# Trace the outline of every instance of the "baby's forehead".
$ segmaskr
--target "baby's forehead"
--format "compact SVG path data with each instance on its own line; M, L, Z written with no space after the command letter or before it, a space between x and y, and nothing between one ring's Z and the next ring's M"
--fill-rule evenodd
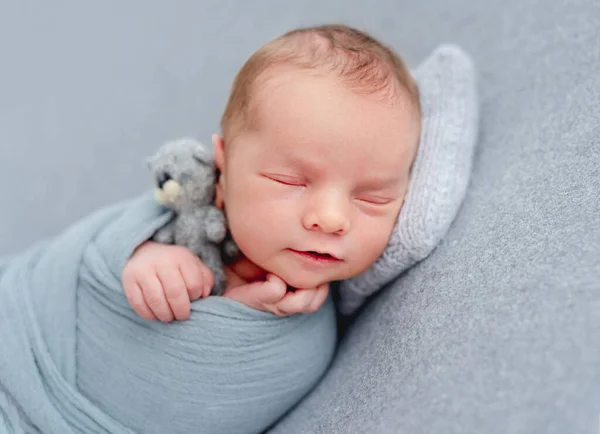
M410 94L400 89L392 90L387 87L382 87L377 90L354 87L337 74L322 68L304 69L287 65L279 65L265 72L261 79L256 81L248 107L257 124L261 118L280 114L281 109L299 108L302 104L311 104L310 110L318 111L325 103L345 105L357 102L367 110L375 105L380 110L390 113L398 112L399 109L412 112L415 116L420 117L420 112L413 102ZM337 112L330 115L335 117ZM357 123L362 120L357 118Z
M416 84L404 62L395 51L367 33L345 25L322 25L293 30L267 43L250 56L236 76L221 122L225 137L234 137L255 122L253 109L258 108L261 97L267 102L270 98L269 93L263 90L273 77L279 77L282 69L299 70L309 74L324 74L336 77L337 81L357 93L372 96L388 102L398 99L409 99L415 107L419 106L418 92Z
M274 64L265 69L254 81L251 96L256 97L268 98L278 91L284 85L292 85L301 86L312 79L321 83L323 87L336 88L343 88L356 95L369 99L375 100L391 107L402 101L411 102L413 96L405 89L399 81L392 78L375 83L370 83L365 80L350 79L337 71L325 65L319 65L304 67L292 64Z

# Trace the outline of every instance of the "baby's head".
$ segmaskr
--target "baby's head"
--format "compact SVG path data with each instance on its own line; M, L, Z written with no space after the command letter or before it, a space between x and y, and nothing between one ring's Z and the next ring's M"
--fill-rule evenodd
M223 136L213 135L216 161L221 174L218 184L218 201L224 203L232 236L246 257L262 268L279 276L291 286L305 288L356 276L371 266L384 250L404 200L409 181L410 169L416 154L420 135L420 111L417 87L405 65L394 52L365 33L345 26L319 26L289 32L263 46L249 58L236 77L222 120Z

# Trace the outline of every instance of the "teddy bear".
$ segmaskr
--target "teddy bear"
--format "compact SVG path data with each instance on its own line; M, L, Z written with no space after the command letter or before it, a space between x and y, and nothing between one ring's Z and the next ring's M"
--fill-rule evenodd
M196 254L211 270L214 276L214 285L210 295L221 295L225 289L226 281L224 269L224 260L231 259L240 253L228 232L224 213L213 204L215 195L215 185L217 178L217 172L213 156L204 145L194 139L185 137L164 143L152 157L146 161L156 183L155 196L157 201L174 212L173 218L164 226L154 233L152 240L160 243L180 245L186 247Z

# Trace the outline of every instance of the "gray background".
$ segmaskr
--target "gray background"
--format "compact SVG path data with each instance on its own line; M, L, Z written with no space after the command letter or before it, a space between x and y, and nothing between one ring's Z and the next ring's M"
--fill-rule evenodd
M328 22L346 22L371 31L393 45L415 63L440 40L468 41L450 30L428 37L413 48L407 35L416 30L414 18L428 9L424 5L402 6L394 1L382 1L375 7L356 1L168 1L5 1L0 2L0 205L0 255L16 251L44 236L51 235L92 210L150 188L151 181L142 162L163 140L191 134L210 144L210 134L216 130L234 74L253 50L275 36L296 26Z

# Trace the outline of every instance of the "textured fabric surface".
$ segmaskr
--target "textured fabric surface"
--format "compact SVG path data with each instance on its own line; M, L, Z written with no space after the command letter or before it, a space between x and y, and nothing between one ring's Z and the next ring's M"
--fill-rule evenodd
M166 222L171 215L148 194L140 198L97 211L52 240L41 243L3 263L0 284L0 432L13 434L36 433L50 434L151 433L260 433L270 426L301 399L323 375L333 356L336 340L335 313L331 299L315 314L283 317L255 310L224 297L211 297L193 303L190 321L169 323L143 321L131 309L123 293L120 278L124 264L135 247Z
M359 276L340 283L338 309L344 315L352 314L372 295L396 278L408 268L429 255L445 234L453 220L464 198L471 171L472 161L478 130L478 111L475 67L467 54L457 46L441 45L413 72L419 87L422 117L422 130L418 153L412 168L410 182L403 206L386 249L376 263Z

